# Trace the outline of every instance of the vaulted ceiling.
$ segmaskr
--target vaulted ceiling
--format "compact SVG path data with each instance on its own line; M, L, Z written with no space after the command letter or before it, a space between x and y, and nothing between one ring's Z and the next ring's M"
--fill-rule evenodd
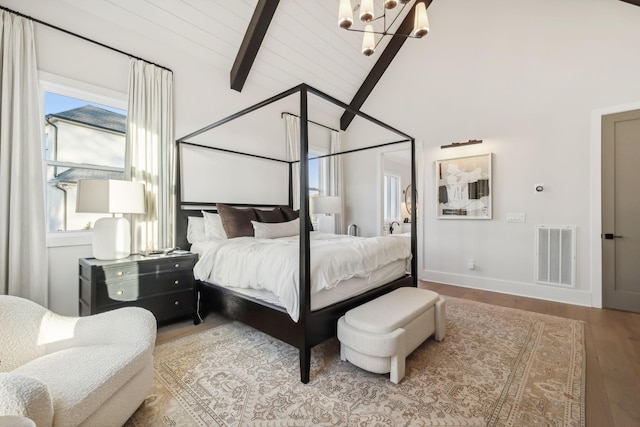
M361 107L407 39L399 37L383 37L374 55L367 57L361 54L362 34L357 32L348 32L339 28L337 20L339 0L143 0L139 1L121 0L60 0L74 7L108 20L139 34L192 55L228 73L230 77L229 88L241 91L245 82L267 89L272 93L280 92L302 83L318 88L330 95L350 103L355 109ZM391 31L402 31L402 20L408 16L406 32L412 27L410 8L406 7ZM345 130L353 117L348 112L340 118L340 127ZM428 35L425 40L410 40L406 43L428 43ZM640 5L640 0L620 0L627 3ZM376 1L376 13L381 14L381 1ZM415 0L430 5L433 0ZM359 6L359 0L352 0L355 9Z
M279 0L149 0L141 1L119 0L62 0L68 3L145 36L151 36L157 41L189 53L228 72L230 76L230 87L241 91L245 80L274 92L282 91L301 83L306 83L340 99L353 101L354 108L360 108L406 39L402 37L383 37L374 55L367 57L361 54L362 33L344 31L338 25L339 0L301 1ZM395 32L412 7L406 7L392 28ZM346 128L352 118L347 114L341 119L341 127ZM376 13L381 13L381 2L376 1ZM430 4L431 0L418 0ZM359 1L353 3L357 9Z

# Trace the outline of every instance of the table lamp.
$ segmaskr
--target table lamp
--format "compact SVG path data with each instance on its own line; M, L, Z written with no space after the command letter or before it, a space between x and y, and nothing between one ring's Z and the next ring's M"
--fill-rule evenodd
M145 191L144 184L135 182L120 180L99 180L85 179L78 182L76 211L88 213L132 214L139 213L145 213ZM93 228L93 257L102 260L110 260L124 258L130 256L131 244L130 222L125 218L112 216L101 218L96 221Z

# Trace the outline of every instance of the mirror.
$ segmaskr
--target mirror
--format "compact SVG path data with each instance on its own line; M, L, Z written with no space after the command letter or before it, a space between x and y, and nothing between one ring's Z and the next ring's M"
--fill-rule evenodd
M405 191L405 198L404 196L405 201L406 209L409 214L412 214L413 205L412 196L412 184L408 185Z

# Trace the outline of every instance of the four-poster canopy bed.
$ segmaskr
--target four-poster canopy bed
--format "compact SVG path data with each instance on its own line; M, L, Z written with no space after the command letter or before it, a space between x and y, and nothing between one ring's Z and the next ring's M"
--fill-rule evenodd
M204 212L217 212L222 206L243 207L292 211L294 196L293 173L295 164L299 164L299 219L309 218L309 123L308 98L310 94L338 107L351 112L370 123L378 126L391 134L399 135L401 140L379 144L318 157L325 157L349 154L395 144L411 143L411 187L415 201L415 139L378 120L350 107L346 104L305 84L302 84L248 108L177 140L176 231L176 245L181 248L190 248L187 234L190 218L205 216ZM294 244L300 249L295 251L298 259L297 272L297 312L292 314L280 304L268 301L237 289L204 280L197 280L197 293L195 298L198 312L194 322L199 324L201 312L203 316L209 311L215 311L244 323L298 348L300 356L300 375L302 383L308 383L310 376L311 348L336 334L337 319L350 309L397 288L407 286L417 286L417 249L416 226L412 227L410 250L410 273L404 265L399 275L377 287L366 289L361 293L319 308L312 305L312 249L314 242L310 221L299 220L299 229L296 233ZM282 165L288 169L288 205L279 208L280 203L259 203L249 200L238 203L231 203L227 200L184 200L185 187L184 176L186 168L183 150L188 148L202 150L214 150L220 154L253 158ZM208 139L206 143L193 142L196 137L201 141L204 134L295 94L299 95L300 138L299 159L287 160L225 148L215 147ZM411 222L416 225L416 214L414 208L411 214ZM402 241L398 239L378 237L369 239Z

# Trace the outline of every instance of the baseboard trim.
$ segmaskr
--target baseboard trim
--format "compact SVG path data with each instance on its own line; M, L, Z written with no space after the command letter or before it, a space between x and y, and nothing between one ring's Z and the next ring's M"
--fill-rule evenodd
M592 296L591 292L569 288L563 288L547 285L508 281L500 279L478 277L427 270L423 270L418 279L438 283L513 295L588 307L592 307Z

